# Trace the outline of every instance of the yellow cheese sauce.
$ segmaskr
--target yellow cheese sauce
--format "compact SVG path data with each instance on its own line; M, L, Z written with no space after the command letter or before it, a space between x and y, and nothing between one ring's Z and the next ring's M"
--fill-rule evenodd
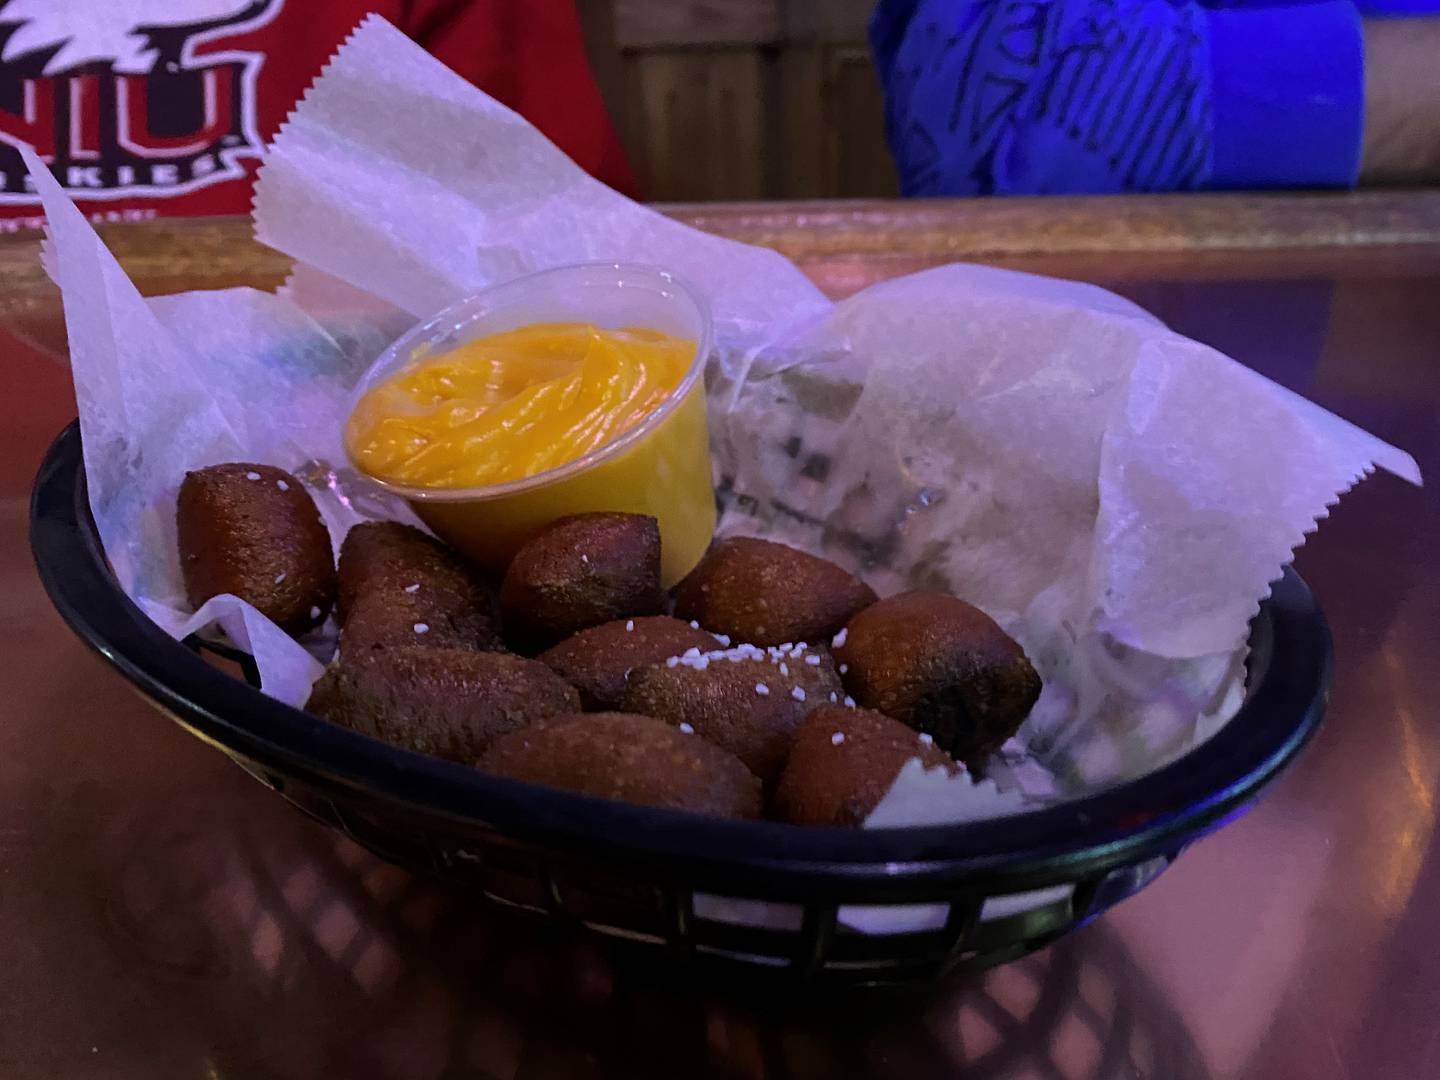
M531 325L481 338L444 353L412 353L408 364L363 394L347 422L345 437L349 457L365 474L406 489L411 507L437 534L484 567L501 574L519 546L539 529L563 516L594 511L617 511L654 516L662 534L662 583L669 588L693 568L708 548L716 521L703 381L698 378L677 394L699 362L695 342L648 329L607 330L576 322ZM627 446L602 449L645 422L673 397L669 410ZM600 449L584 467L567 471L561 467Z
M577 322L533 325L479 339L440 355L421 357L362 396L348 420L346 439L353 461L374 478L406 486L439 489L484 487L532 477L570 462L615 440L656 411L684 380L694 355L695 343L641 327L610 331Z

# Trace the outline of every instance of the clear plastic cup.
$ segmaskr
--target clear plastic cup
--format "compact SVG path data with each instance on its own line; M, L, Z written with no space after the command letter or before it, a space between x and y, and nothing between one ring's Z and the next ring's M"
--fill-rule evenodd
M420 357L440 355L479 338L534 324L580 322L611 330L642 326L696 343L686 375L668 399L636 427L571 462L523 479L476 488L431 488L402 485L371 476L352 455L350 464L377 486L405 498L435 533L483 566L499 574L521 544L546 524L567 515L595 511L620 511L651 515L658 521L662 544L662 581L668 588L696 566L709 544L716 524L703 373L713 340L709 312L702 299L668 272L650 267L615 264L584 264L542 271L493 288L449 307L402 336L377 359L358 385L346 418L366 392Z

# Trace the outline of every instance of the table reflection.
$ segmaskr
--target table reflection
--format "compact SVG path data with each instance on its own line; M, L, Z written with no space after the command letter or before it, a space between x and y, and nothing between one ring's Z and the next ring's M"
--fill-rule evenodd
M387 865L345 838L298 819L210 812L202 802L183 815L161 806L130 818L123 833L89 849L87 892L99 899L96 929L159 1008L177 1013L201 1041L207 1066L216 1076L431 1078L465 1075L516 1077L733 1075L739 1077L936 1076L1061 1078L1068 1080L1134 1075L1182 1079L1210 1075L1178 1011L1103 922L1039 954L981 975L916 992L799 993L784 981L706 980L636 948L509 914L481 899Z

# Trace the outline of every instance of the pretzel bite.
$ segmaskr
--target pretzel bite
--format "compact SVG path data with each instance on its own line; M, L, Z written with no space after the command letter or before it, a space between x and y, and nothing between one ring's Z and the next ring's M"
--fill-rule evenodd
M457 648L381 649L340 657L316 683L306 707L309 711L329 721L404 748L462 763L472 763L497 737L548 716L578 709L578 693L542 664L508 654Z
M1014 734L1040 695L1041 681L1021 647L981 610L950 595L928 592L911 592L877 602L854 617L832 643L848 689L860 705L878 710L934 738L936 745L969 764L977 764Z
M788 645L764 650L749 646L702 654L697 648L682 656L633 672L624 699L625 710L657 717L684 730L688 729L739 757L768 787L777 779L800 723L816 706L841 700L843 691L830 656L822 651Z
M396 522L368 522L353 526L342 544L339 565L339 613L341 621L341 649L348 654L367 649L421 645L495 650L503 648L493 616L494 599L482 579L454 552L420 530Z
M678 618L696 620L713 632L728 635L736 641L768 646L789 642L827 640L856 613L876 600L876 594L859 579L827 560L779 543L737 536L717 542L693 572L676 587L675 611Z
M616 800L731 818L759 818L761 809L760 783L737 757L699 738L651 717L613 712L556 716L527 729L497 738L476 766L491 773Z
M182 574L189 602L197 608L212 596L229 593L248 602L290 634L300 634L325 621L336 596L336 573L329 534L309 494L294 476L280 468L256 463L227 463L188 472L179 490L176 513L177 538Z
M660 584L660 535L655 518L628 513L589 513L560 519L539 532L517 552L502 581L500 600L507 634L522 651L539 650L589 627L617 619L662 613L664 597Z
M809 714L796 734L772 801L773 815L784 822L807 825L859 826L888 791L904 764L917 757L928 767L941 766L953 774L962 767L934 744L933 739L877 711L827 704Z
M610 622L584 630L542 653L538 658L579 690L585 709L616 709L624 696L631 672L681 654L693 647L705 652L719 648L720 642L712 635L690 624L665 616L648 616Z

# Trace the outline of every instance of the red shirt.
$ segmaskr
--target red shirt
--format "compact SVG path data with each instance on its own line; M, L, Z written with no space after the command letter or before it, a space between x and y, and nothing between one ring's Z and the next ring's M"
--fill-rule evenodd
M376 12L396 25L456 72L527 118L581 166L612 186L631 194L636 187L586 60L573 0L146 0L8 0L0 15L0 229L38 225L38 207L15 144L33 145L84 211L101 220L249 212L251 186L264 140L268 141L341 42L368 12Z

